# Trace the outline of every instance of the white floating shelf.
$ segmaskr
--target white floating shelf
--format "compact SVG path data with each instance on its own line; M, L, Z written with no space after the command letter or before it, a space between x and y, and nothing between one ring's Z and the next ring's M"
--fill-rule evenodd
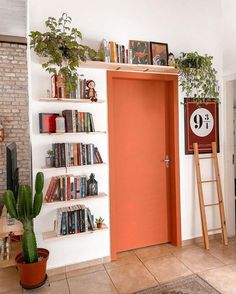
M51 231L42 233L43 237L43 240L48 241L63 239L68 238L74 238L83 237L81 236L97 233L101 231L107 230L109 228L104 224L102 228L101 229L97 229L93 231L89 231L80 233L64 235L59 235L58 237L55 231Z
M107 164L105 163L95 163L97 164L84 165L80 165L65 167L57 167L59 168L53 167L41 167L41 170L45 171L43 172L48 171L54 171L52 172L59 170L77 169L79 168L90 167L103 166Z
M48 206L55 205L60 206L64 206L66 204L72 205L83 202L89 200L98 199L107 197L109 196L105 193L99 193L98 195L88 196L81 198L77 199L73 199L64 201L58 201L48 202L44 201L43 204L43 205Z
M45 136L47 135L52 136L56 135L54 136L69 135L93 135L102 134L106 134L106 131L97 131L93 132L73 132L57 133L39 133L39 135L41 135Z
M77 99L61 98L40 98L40 101L45 102L53 102L70 103L77 103L92 104L103 103L106 101L104 100L98 100L97 102L93 102L88 99Z
M85 62L81 62L80 67L83 68L94 68L110 70L123 71L129 71L148 72L152 73L169 74L179 74L179 70L174 67L168 66L160 66L145 64L136 64L116 63L110 63L98 61L87 61Z

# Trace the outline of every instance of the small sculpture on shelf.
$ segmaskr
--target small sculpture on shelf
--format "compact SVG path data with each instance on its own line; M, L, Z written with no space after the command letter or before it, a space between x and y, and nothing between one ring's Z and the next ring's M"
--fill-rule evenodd
M174 54L170 52L168 55L168 66L172 66L175 67L175 61Z
M54 165L54 154L52 150L48 150L47 153L48 156L46 158L46 167L53 167Z
M95 223L96 223L98 229L101 229L103 225L104 221L104 220L100 215L100 217L95 219Z
M92 172L90 176L90 177L87 182L87 195L89 196L98 195L98 184L96 180L95 181L95 176Z
M95 88L95 82L92 80L88 80L86 83L86 85L88 89L86 91L86 98L90 99L93 102L97 102L97 93L94 88Z

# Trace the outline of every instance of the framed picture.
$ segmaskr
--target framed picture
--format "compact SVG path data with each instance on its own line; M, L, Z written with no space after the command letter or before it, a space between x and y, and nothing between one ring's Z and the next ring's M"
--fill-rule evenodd
M133 50L132 51L132 63L135 64L150 64L150 55L149 42L145 41L131 40L129 42L129 49Z
M168 44L166 43L150 42L151 63L153 65L167 66L168 64Z
M193 143L198 143L199 153L211 153L212 151L211 143L216 141L218 151L219 153L219 127L218 108L218 104L210 99L203 103L196 103L193 99L189 99L185 98L185 154L194 154Z

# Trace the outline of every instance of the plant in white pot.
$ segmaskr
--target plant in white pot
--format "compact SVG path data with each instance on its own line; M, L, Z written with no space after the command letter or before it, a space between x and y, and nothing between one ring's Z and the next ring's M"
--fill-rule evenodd
M38 216L41 211L43 196L44 177L42 171L36 174L35 187L35 194L33 199L31 187L28 185L20 185L19 188L17 203L16 202L13 192L8 189L4 194L4 203L11 217L21 222L24 230L22 240L22 252L17 255L15 259L20 275L20 282L23 288L30 289L36 288L43 285L46 280L46 265L49 254L48 249L37 248L36 238L34 232L33 219Z

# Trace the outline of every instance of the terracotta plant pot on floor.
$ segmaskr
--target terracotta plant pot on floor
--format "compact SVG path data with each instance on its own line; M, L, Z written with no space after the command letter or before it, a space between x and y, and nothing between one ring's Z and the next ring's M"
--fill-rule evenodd
M39 261L34 263L24 263L23 256L22 252L18 254L15 259L19 273L20 277L20 283L23 288L28 289L32 289L37 288L41 286L45 283L47 279L46 270L46 266L49 254L49 250L42 248L38 248L37 250L39 258Z

